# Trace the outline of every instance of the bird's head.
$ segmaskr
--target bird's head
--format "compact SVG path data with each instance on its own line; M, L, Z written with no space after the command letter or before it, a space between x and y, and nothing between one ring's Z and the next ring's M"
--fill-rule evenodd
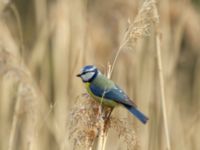
M88 66L85 66L81 69L79 74L76 75L76 76L81 78L83 82L90 82L94 80L100 72L95 66L91 65L86 65Z

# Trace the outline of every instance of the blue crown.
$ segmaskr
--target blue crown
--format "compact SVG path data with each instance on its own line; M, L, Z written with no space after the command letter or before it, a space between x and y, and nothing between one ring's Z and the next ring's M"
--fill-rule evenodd
M92 65L86 65L88 66L84 66L81 70L81 72L89 72L93 71L97 69L96 66Z

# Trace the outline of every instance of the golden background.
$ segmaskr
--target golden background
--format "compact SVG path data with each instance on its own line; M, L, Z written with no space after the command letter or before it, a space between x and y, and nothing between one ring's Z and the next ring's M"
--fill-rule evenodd
M78 97L85 91L80 79L74 77L85 64L96 64L104 73L110 61L111 64L118 49L129 24L134 21L144 1L139 0L20 0L0 0L0 7L0 150L61 150L76 149L73 142L68 138L70 133L70 113ZM198 2L186 0L160 0L156 4L160 21L159 27L150 27L146 34L137 37L133 44L124 48L119 55L112 77L115 82L123 88L139 107L150 119L146 125L142 125L124 109L120 107L114 110L113 116L121 118L127 118L134 127L129 130L134 132L138 143L128 149L139 150L166 150L166 144L161 103L161 88L159 82L159 73L157 61L155 33L157 29L161 34L161 48L165 89L166 108L169 131L169 137L172 150L200 150L200 144L200 41L200 18ZM120 139L115 131L110 130L105 150L126 150L129 143Z

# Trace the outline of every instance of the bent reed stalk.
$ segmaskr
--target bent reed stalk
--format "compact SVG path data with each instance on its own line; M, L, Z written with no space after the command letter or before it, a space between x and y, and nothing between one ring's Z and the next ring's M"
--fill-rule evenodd
M125 33L121 43L117 51L113 61L112 65L108 64L108 66L107 77L110 79L112 75L113 71L120 54L127 44L129 43L133 46L136 42L138 40L145 37L145 36L149 36L151 31L151 27L153 22L157 22L158 18L158 16L153 13L156 8L155 3L155 1L151 0L148 1L145 1L139 11L133 23L129 23L129 25L127 30ZM105 122L107 121L101 119L100 122L100 131L98 139L97 148L97 150L105 150L105 147L107 139L107 135L108 129L104 129L106 128ZM151 19L148 19L148 17L151 17ZM107 118L108 120L111 118ZM100 107L102 107L101 104Z

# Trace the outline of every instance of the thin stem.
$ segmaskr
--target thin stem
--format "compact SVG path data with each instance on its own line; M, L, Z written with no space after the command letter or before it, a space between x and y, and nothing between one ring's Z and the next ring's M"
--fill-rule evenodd
M104 144L105 136L106 134L104 132L104 121L102 117L100 119L100 131L97 144L97 150L104 150L105 149Z
M163 72L162 57L161 52L161 35L159 29L159 16L157 6L155 5L154 12L154 16L155 14L156 18L158 18L157 22L155 23L156 35L156 51L158 62L159 77L161 92L161 98L162 112L164 124L164 130L166 138L166 140L167 150L171 150L170 138L169 134L169 130L167 117L166 104L165 87L164 77Z
M123 40L125 41L123 42L122 43L118 49L113 62L111 66L112 66L109 74L111 75L108 77L111 77L115 66L116 64L117 58L118 60L119 55L123 48L127 43L129 39L125 39L127 40Z
M167 118L166 107L165 91L165 84L163 75L162 62L161 54L160 41L160 34L158 31L156 34L156 49L158 62L159 78L160 82L161 94L161 98L162 110L164 125L165 134L166 136L167 150L171 150L170 141L169 135L168 124Z
M102 150L105 150L105 148L108 136L107 137L107 132L103 133L105 134L102 146Z
M11 10L12 10L17 22L17 26L19 34L20 46L20 50L21 60L22 60L24 53L24 41L23 37L22 28L21 22L20 15L15 5L16 4L11 3L10 6Z
M16 141L15 140L16 136L17 126L19 122L19 118L18 116L19 116L18 114L19 112L21 99L19 98L17 98L15 106L15 109L12 121L11 130L9 140L8 150L12 150L16 149L13 147L17 146L15 144Z

